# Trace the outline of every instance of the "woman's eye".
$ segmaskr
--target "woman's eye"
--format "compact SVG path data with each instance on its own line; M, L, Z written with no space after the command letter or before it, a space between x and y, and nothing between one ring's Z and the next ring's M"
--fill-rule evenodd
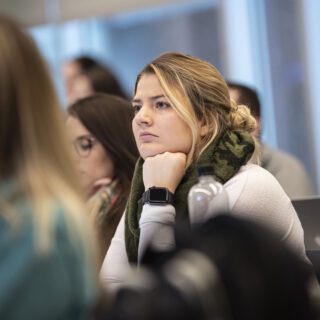
M91 149L93 145L93 141L91 141L91 140L87 138L83 138L79 140L79 146L82 150L86 150Z
M159 109L164 109L170 107L170 104L166 102L161 101L157 101L159 102L156 102L156 108Z
M83 150L87 150L91 148L92 146L91 142L89 141L82 141L80 142L80 146Z
M141 105L133 105L134 114L136 114L140 111L141 107Z

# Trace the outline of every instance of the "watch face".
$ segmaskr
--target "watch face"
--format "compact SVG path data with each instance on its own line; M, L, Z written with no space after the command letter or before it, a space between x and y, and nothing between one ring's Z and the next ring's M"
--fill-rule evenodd
M167 190L164 188L150 188L149 191L149 200L152 201L158 202L162 202L166 203L168 201L167 194Z

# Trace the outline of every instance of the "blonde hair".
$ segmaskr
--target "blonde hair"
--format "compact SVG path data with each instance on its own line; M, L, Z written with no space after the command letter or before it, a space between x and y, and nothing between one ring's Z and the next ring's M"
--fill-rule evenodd
M256 126L256 122L250 111L246 106L242 105L237 106L235 102L230 100L227 84L217 69L212 65L200 59L179 53L170 52L163 54L154 60L141 71L137 78L135 86L135 92L139 81L143 74L155 74L173 107L190 128L192 133L193 141L192 147L189 155L196 159L203 151L223 130L228 129L233 131L240 130L253 132ZM207 127L208 131L206 135L199 140L199 120L202 125Z
M72 237L76 236L87 246L91 245L90 235L87 231L84 208L77 185L78 185L71 158L65 132L63 117L47 68L33 40L13 20L0 15L0 41L1 45L0 56L0 175L1 181L13 178L18 184L18 188L31 204L36 236L36 244L40 251L47 251L53 244L54 232L53 227L54 212L60 208ZM1 199L0 209L1 215L15 215L19 217L17 212L4 209L10 207L9 199Z

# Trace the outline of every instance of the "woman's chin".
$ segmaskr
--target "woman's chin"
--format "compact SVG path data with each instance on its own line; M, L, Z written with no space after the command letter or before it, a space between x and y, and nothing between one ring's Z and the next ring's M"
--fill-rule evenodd
M155 156L158 154L165 152L159 148L146 144L144 144L140 146L139 151L141 157L145 160L147 158Z
M188 152L178 149L169 149L171 148L164 149L166 148L149 147L144 146L139 148L139 152L141 157L145 160L146 158L153 157L159 154L161 154L167 152L175 153L179 152L184 153L188 155Z
M154 156L158 154L156 153L151 153L147 152L145 153L140 153L140 156L145 160L146 159Z

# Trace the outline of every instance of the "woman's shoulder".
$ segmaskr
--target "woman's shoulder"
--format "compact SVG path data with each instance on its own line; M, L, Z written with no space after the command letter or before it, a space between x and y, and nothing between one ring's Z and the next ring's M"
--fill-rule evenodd
M287 205L290 200L287 195L274 176L262 167L254 164L247 164L240 169L238 173L227 182L226 181L225 187L228 192L231 210L238 202L246 202L259 205L266 204L270 204L269 201L279 205L283 204Z
M247 164L241 167L239 171L234 177L238 175L244 174L245 175L254 175L258 177L256 178L264 178L268 177L273 179L274 178L272 174L268 171L262 167L256 164L251 163L247 163Z
M92 305L96 295L96 290L94 282L94 271L89 260L89 255L76 231L74 234L67 221L68 217L65 208L57 202L52 214L52 218L48 231L52 233L50 247L44 251L38 251L39 230L33 219L30 201L26 198L15 208L17 213L23 213L23 217L15 229L4 217L0 217L0 254L2 258L2 274L0 283L0 298L4 292L7 299L0 299L2 301L6 301L6 305L10 307L15 304L22 310L31 318L34 314L41 313L41 311L33 311L28 309L28 299L19 301L13 299L19 291L25 290L28 296L38 302L54 315L71 311L69 319L75 318L73 312L79 314L87 312L88 308ZM50 291L51 295L50 301L45 299L44 290ZM58 301L65 300L63 305ZM55 304L55 308L50 307Z
M13 260L25 258L24 267L26 269L28 264L33 265L44 259L53 259L70 263L78 263L84 258L85 241L77 228L68 214L68 210L58 201L53 198L49 199L46 206L47 214L41 217L41 212L34 214L34 205L29 197L18 188L18 184L12 179L12 180L0 184L0 190L4 191L0 200L0 253L9 261L10 256ZM48 244L43 246L44 243Z
M303 255L304 250L303 231L301 224L290 199L273 175L264 169L254 164L247 164L231 179L225 185L229 198L229 207L231 212L236 215L249 219L266 226L279 235L280 239L284 240L294 248L298 253Z
M236 183L240 183L242 182L246 184L250 183L251 184L255 184L261 182L263 182L264 186L268 187L269 185L273 187L278 186L280 187L280 185L276 179L270 172L258 165L250 163L248 163L240 168L240 170L225 184L228 185Z
M66 253L69 251L79 252L80 257L80 250L79 233L69 227L73 221L67 221L68 217L65 209L58 202L54 203L49 219L46 223L41 223L36 221L37 217L33 212L32 205L26 196L22 196L14 202L8 203L4 206L8 208L1 207L0 222L0 229L1 233L0 240L0 247L4 252L12 246L17 253L21 251L27 258L27 256L35 262L39 258L47 257L55 255L58 250L61 253ZM43 242L41 236L45 224L49 225L46 232L50 233L48 246L42 247ZM26 254L28 251L30 255Z

